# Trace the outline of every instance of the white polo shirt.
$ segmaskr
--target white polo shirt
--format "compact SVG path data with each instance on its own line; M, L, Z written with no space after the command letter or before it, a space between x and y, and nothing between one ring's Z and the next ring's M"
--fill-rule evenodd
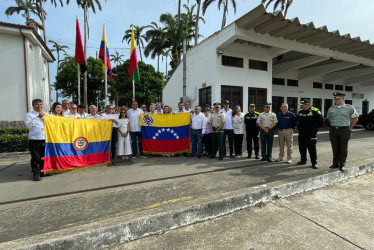
M131 109L127 111L127 117L129 118L130 122L130 132L140 132L141 130L141 126L139 125L140 121L140 116L143 112L144 114L143 110L139 109L133 110L135 109Z
M25 117L24 121L26 126L29 130L28 140L45 140L45 132L43 128L44 128L44 117L40 118L38 117L39 113L34 110L25 115Z

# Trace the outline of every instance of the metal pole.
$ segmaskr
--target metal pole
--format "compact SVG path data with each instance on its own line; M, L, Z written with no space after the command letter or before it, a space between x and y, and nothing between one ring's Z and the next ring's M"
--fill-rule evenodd
M87 4L85 4L84 7L84 21L85 19L84 26L84 52L86 56L87 54L87 27L88 23L87 16ZM84 103L87 107L88 106L87 89L87 70L84 74ZM87 59L85 56L86 66L87 64Z
M135 99L135 86L134 79L132 80L133 94L133 99L132 97L134 103Z
M108 105L108 101L107 94L108 96L107 89L107 52L106 54L107 50L106 43L107 43L106 36L105 23L104 25L104 38L105 36L104 43L105 43L104 46L105 47L104 50L104 57L105 67L105 71L104 69L105 73L104 73L105 75L105 104Z
M183 97L187 96L186 95L186 42L184 38L183 40Z
M81 72L80 71L80 66L78 62L77 64L77 70L78 86L78 105L81 104L81 95L80 84L81 86L80 79Z

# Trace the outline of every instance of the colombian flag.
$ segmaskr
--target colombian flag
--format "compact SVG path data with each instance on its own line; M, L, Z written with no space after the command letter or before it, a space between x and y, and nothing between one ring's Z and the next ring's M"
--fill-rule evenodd
M141 114L141 121L140 121L142 136L142 143L143 153L156 154L172 154L190 151L190 113L170 114L153 114L147 113L145 114Z
M46 115L44 119L46 140L45 138L45 147L44 168L41 172L48 173L55 173L64 172L80 168L105 164L110 161L110 144L112 129L112 121L108 120L84 119L80 119L60 117Z
M108 46L106 38L105 25L103 27L103 34L100 47L99 54L99 58L102 60L103 64L103 72L104 74L107 72L107 74L113 81L112 76L112 70L110 60L110 58ZM105 69L105 58L104 50L106 54L107 67L107 71Z

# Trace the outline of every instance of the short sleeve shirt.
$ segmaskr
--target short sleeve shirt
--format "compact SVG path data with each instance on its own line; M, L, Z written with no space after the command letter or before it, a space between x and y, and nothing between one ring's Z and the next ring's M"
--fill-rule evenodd
M209 118L208 122L211 124L213 128L217 128L218 127L224 122L226 122L226 117L224 113L220 112L221 113L212 113Z
M359 115L355 108L351 105L347 104L343 104L343 105L339 107L335 105L329 108L328 113L326 118L330 120L331 120L331 126L350 126L351 120L357 117L359 117Z
M275 123L279 122L278 121L276 114L272 112L266 113L265 111L258 116L257 123L258 123L262 124L266 129Z

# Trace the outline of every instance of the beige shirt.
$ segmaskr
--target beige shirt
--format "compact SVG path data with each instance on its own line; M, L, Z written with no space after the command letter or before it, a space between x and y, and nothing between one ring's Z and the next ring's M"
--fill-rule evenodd
M214 113L210 115L208 122L209 123L211 124L213 128L218 128L222 123L226 122L226 118L224 113L220 112L221 113Z
M257 122L258 124L260 123L266 128L267 128L274 124L274 123L278 123L278 121L275 113L271 112L267 113L263 112L258 116Z

